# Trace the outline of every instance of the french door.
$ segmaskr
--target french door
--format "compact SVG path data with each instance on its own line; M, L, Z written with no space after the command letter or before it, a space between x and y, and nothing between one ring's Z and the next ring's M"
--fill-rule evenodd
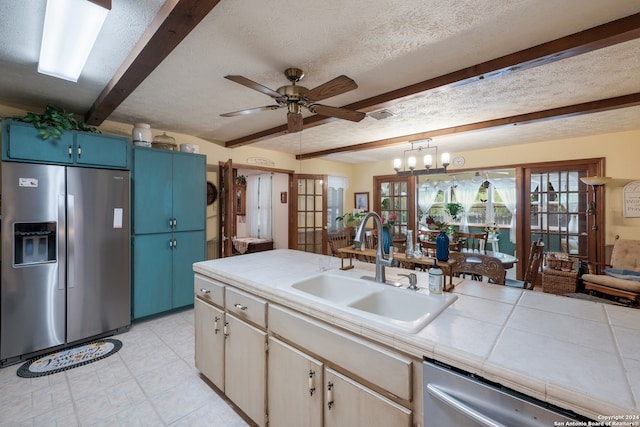
M327 236L327 190L328 188L326 175L319 175L299 174L294 177L295 186L293 190L296 203L293 228L295 232L290 234L290 246L291 248L313 253L322 254L326 254L328 245Z
M587 214L587 208L593 189L582 182L580 178L602 174L602 165L600 159L557 163L551 165L543 165L524 168L523 175L522 219L520 223L523 228L523 243L520 258L526 259L531 242L542 238L545 245L545 251L566 253L571 256L594 262L603 262L604 240L604 197L598 197L599 203L595 214Z
M387 222L390 216L395 215L396 219L392 231L394 235L406 235L407 229L414 230L416 221L415 216L415 205L416 197L414 177L400 177L392 175L390 176L378 176L374 177L374 181L373 210L381 215Z
M219 190L219 225L218 236L221 236L220 241L220 246L219 251L220 257L227 257L232 255L233 249L233 237L235 234L235 220L236 216L235 207L233 202L234 186L233 167L232 160L230 159L226 162L219 162L220 169L218 186Z

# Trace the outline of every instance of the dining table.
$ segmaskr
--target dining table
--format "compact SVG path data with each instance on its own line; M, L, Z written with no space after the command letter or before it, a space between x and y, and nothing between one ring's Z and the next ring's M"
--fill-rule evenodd
M420 256L408 256L403 252L396 252L393 256L394 260L402 267L407 268L412 268L416 265L424 266L428 268L436 265L443 269L444 274L449 277L449 283L445 283L444 291L449 291L453 289L453 278L452 267L456 262L452 260L444 261L437 261L435 257L426 255ZM376 254L376 249L356 249L352 247L344 247L337 250L340 255L341 261L341 265L340 269L345 270L354 268L352 261L355 256L360 255L375 258ZM477 253L491 256L499 260L505 269L513 268L514 264L520 260L513 255L496 251L480 250L471 250L463 249L462 252L466 252ZM349 263L345 266L345 260Z
M493 257L499 260L505 269L513 268L515 263L516 263L520 260L513 255L501 252L496 251L482 250L470 250L464 249L460 252L465 252L478 253Z

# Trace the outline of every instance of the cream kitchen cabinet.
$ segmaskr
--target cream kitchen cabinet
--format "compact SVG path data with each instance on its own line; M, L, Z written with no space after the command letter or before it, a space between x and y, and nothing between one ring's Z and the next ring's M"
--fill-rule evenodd
M323 427L323 403L324 367L323 363L308 355L273 337L269 337L268 368L269 375L268 388L268 408L270 424L274 426L287 427Z
M411 427L421 412L421 402L415 401L416 387L422 386L416 379L416 361L396 352L295 311L215 280L196 274L195 279L196 367L241 410L259 426L296 427L389 427Z
M240 409L259 426L266 426L266 336L266 301L233 288L212 279L197 275L194 282L195 302L195 363L200 372L206 377Z
M325 383L326 395L324 409L325 427L386 427L390 426L399 427L412 427L412 414L410 410L384 397L345 375L327 367L325 375ZM368 367L372 369L377 369L373 366Z
M268 362L269 376L268 392L269 400L269 420L272 425L282 427L355 427L360 426L365 427L411 426L412 414L410 410L386 398L336 370L326 367L324 363L277 339L270 337ZM368 368L378 369L374 365Z
M201 276L196 276L194 282L194 293L196 297L194 301L195 325L195 365L214 385L224 392L224 325L225 321L224 310L224 284L215 280Z
M224 311L196 297L194 304L195 320L195 364L198 370L206 377L217 387L224 393Z
M227 331L225 335L225 395L259 426L266 426L266 332L259 329L237 318L233 314L226 313Z

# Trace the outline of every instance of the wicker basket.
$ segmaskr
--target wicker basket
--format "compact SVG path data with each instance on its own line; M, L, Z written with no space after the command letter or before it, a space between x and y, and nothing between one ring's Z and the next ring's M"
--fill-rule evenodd
M543 273L542 284L542 288L543 292L559 295L564 295L569 293L573 293L577 292L578 280L577 281L578 271L566 271L550 269L545 269Z

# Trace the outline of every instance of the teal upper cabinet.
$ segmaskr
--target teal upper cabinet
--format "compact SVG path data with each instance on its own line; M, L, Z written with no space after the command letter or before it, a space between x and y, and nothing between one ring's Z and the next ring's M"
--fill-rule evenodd
M74 159L73 157L74 135L72 132L63 133L61 137L57 140L42 140L38 134L38 130L30 124L15 122L9 122L3 121L2 131L3 151L3 160L48 162L55 163L72 164Z
M109 166L119 168L126 168L130 146L127 138L118 137L107 135L84 133L76 133L76 141L75 160L77 164L101 166Z
M51 139L43 140L38 134L38 130L30 124L11 121L2 121L2 158L6 161L14 161L63 164L76 164L80 166L93 166L109 168L129 169L130 146L128 138L106 135L73 131L64 132L60 138L56 140Z
M203 155L140 147L134 147L133 183L134 203L133 234L142 234L202 230L205 224L206 204L206 159Z

